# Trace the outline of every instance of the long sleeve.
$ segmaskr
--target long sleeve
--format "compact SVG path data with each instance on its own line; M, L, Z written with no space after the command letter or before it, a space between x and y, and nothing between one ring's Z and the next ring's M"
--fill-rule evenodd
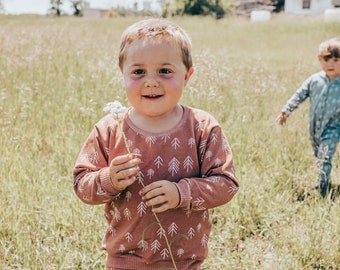
M227 140L227 139L223 133L221 127L217 125L210 130L210 128L203 129L202 138L199 147L201 167L201 176L199 177L186 178L180 181L178 184L181 196L180 208L181 207L188 210L201 210L213 208L224 204L230 201L239 189L239 184L235 176L234 168L231 149Z
M110 136L120 136L116 132L117 128L117 124L112 117L104 117L94 128L85 142L79 154L74 170L74 190L78 197L84 202L88 204L99 204L106 203L113 200L120 192L114 188L110 179L109 170L109 162ZM116 148L120 149L123 147L118 143Z
M305 101L310 95L310 89L311 79L309 78L303 82L301 86L291 97L287 102L285 106L283 107L282 111L286 112L287 116L288 115L296 109L297 109L299 105Z

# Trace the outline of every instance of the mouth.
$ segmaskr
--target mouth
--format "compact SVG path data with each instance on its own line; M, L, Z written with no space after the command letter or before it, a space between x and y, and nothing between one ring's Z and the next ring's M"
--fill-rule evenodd
M162 95L157 95L151 94L153 95L144 95L142 96L143 98L150 99L154 100L162 97Z

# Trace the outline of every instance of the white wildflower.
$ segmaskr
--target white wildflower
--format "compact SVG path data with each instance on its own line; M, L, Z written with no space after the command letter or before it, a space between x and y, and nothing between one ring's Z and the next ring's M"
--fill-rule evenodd
M127 109L127 108L122 105L119 101L115 101L107 104L103 109L104 112L111 113L116 120L118 120L122 118L125 113Z

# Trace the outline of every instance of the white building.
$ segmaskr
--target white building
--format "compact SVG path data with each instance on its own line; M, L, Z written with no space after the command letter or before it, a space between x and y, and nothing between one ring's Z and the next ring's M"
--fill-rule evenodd
M336 7L340 7L340 0L285 0L285 12L287 13L300 14L320 14L324 13L324 11L328 9L332 9Z

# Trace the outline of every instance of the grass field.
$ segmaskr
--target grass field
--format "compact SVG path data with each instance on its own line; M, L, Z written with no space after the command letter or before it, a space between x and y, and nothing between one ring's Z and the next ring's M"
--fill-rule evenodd
M316 269L340 269L340 199L338 193L332 198L322 199L312 187L317 176L312 151L308 138L308 101L289 118L286 126L275 126L275 119L284 104L304 79L320 69L316 54L319 42L340 34L340 22L324 22L321 17L300 17L277 15L265 23L252 23L246 18L231 18L218 21L207 18L174 18L176 22L185 28L192 37L195 73L184 94L181 103L209 111L216 117L224 128L233 149L236 172L241 184L241 190L229 204L212 210L213 232L209 243L210 249L209 257L204 265L206 269L273 269L277 270ZM54 18L27 16L0 16L0 164L1 168L0 209L0 269L104 269L106 255L100 248L101 239L106 229L102 206L84 205L73 193L72 176L73 166L81 146L95 123L104 115L102 109L108 101L118 100L126 104L122 80L117 65L118 42L123 29L137 18L91 20L72 18ZM339 150L334 158L332 176L333 184L340 185Z

